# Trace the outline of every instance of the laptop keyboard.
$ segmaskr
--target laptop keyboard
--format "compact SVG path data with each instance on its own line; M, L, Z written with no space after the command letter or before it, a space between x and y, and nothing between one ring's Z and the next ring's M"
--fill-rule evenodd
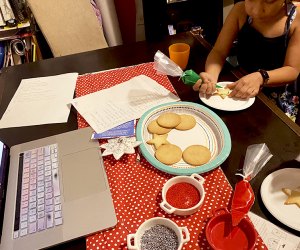
M30 150L20 154L19 159L19 170L15 217L13 238L23 237L27 235L46 230L62 224L63 222L62 213L61 196L58 172L58 148L57 144L53 144L47 146Z

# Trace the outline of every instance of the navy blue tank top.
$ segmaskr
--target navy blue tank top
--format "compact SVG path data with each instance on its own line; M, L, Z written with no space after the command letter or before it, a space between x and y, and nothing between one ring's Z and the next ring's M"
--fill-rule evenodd
M288 5L288 16L284 32L281 36L270 38L265 37L259 32L251 26L252 18L247 16L247 20L241 29L238 34L237 43L237 57L239 65L245 70L249 73L257 71L259 69L271 70L277 68L282 67L283 65L287 48L289 31L292 22L295 16L294 15L296 8L292 3Z

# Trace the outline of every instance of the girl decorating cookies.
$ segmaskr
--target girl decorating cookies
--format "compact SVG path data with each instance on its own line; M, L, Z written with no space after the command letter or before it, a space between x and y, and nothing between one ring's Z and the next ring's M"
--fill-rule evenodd
M289 0L246 0L241 2L236 3L227 17L222 29L214 46L207 58L205 68L205 72L200 73L201 79L193 86L194 90L207 94L211 94L216 90L215 86L224 63L235 41L237 41L236 46L238 64L248 73L237 81L226 86L232 91L228 97L235 97L244 99L256 96L260 90L270 98L293 120L300 124L300 115L298 111L299 103L300 81L296 82L300 71L300 15L299 10L294 3Z

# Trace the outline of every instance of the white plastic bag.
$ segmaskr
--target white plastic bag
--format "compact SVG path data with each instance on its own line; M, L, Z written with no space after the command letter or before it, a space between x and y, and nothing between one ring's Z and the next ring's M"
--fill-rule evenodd
M257 174L266 164L270 159L273 156L265 143L261 144L256 144L248 146L244 162L243 171L243 175L244 179L250 180L254 178Z
M232 225L235 226L239 224L240 222L246 215L250 210L253 204L255 199L255 195L249 181L255 177L256 175L266 164L272 156L266 144L256 144L248 146L244 162L243 170L243 174L236 174L242 176L243 180L239 181L235 186L233 197L231 205Z
M157 73L164 74L162 75L167 75L175 77L181 77L183 73L183 70L174 62L168 57L160 51L158 50L155 55L154 58L154 69L156 69Z

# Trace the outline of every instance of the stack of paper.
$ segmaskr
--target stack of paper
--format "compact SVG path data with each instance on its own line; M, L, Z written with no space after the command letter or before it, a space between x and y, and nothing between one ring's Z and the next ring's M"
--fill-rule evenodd
M144 75L140 75L113 87L74 99L72 103L77 110L89 124L97 133L101 133L107 130L129 121L140 118L142 114L151 108L161 104L180 100L178 97L152 79Z
M13 127L27 126L44 124L68 122L67 121L70 111L70 104L73 98L78 73L69 73L60 75L45 77L25 79L21 81L20 85L16 92L3 116L0 121L0 128Z

